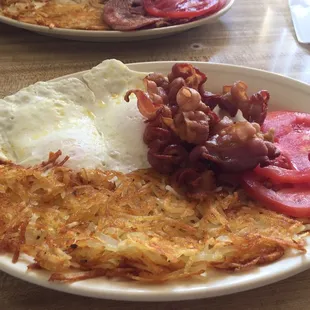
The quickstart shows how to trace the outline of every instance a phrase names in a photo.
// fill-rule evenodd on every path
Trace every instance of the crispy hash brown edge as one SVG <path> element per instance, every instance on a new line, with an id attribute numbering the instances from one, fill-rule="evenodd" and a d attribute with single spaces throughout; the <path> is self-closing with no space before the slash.
<path id="1" fill-rule="evenodd" d="M 242 191 L 230 193 L 223 190 L 211 193 L 202 201 L 192 200 L 179 195 L 170 186 L 166 178 L 151 169 L 135 171 L 126 175 L 115 171 L 87 170 L 74 171 L 62 166 L 69 158 L 60 159 L 61 152 L 50 153 L 49 159 L 37 166 L 27 168 L 8 162 L 0 162 L 0 252 L 12 254 L 13 263 L 17 261 L 22 252 L 34 258 L 34 263 L 28 265 L 30 269 L 44 269 L 51 272 L 50 281 L 70 282 L 103 276 L 124 278 L 147 282 L 160 282 L 177 279 L 196 277 L 205 279 L 209 268 L 224 270 L 237 271 L 257 265 L 268 264 L 281 258 L 288 248 L 305 253 L 304 238 L 307 226 L 298 220 L 267 210 L 256 202 L 249 200 Z"/>

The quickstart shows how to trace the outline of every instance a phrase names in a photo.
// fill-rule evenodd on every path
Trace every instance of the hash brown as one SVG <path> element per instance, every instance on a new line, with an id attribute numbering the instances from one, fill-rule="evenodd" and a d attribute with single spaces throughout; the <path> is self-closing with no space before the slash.
<path id="1" fill-rule="evenodd" d="M 55 28 L 79 29 L 84 30 L 107 30 L 110 28 L 104 22 L 102 18 L 103 8 L 104 4 L 99 0 L 18 0 L 0 0 L 0 15 L 2 15 L 22 22 Z"/>
<path id="2" fill-rule="evenodd" d="M 118 277 L 148 282 L 157 282 L 205 275 L 209 268 L 232 270 L 238 270 L 257 265 L 270 263 L 280 258 L 289 248 L 304 252 L 304 238 L 306 227 L 299 221 L 266 209 L 245 197 L 242 192 L 231 193 L 221 190 L 212 193 L 202 201 L 189 200 L 176 193 L 167 183 L 167 179 L 150 169 L 137 171 L 127 174 L 112 171 L 90 170 L 83 169 L 77 172 L 62 166 L 64 162 L 57 161 L 62 152 L 51 153 L 49 160 L 37 166 L 27 168 L 11 163 L 3 163 L 0 167 L 0 251 L 13 254 L 13 262 L 17 261 L 20 253 L 25 253 L 33 257 L 35 262 L 28 268 L 42 268 L 51 272 L 50 280 L 68 282 L 101 276 Z"/>

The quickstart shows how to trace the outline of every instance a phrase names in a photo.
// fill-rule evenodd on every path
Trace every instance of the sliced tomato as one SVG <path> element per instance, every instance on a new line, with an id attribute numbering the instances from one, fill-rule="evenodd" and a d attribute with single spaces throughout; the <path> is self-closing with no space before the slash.
<path id="1" fill-rule="evenodd" d="M 221 9 L 225 4 L 227 0 L 164 0 L 143 0 L 143 4 L 145 9 L 149 15 L 160 17 L 164 17 L 172 19 L 189 19 L 213 13 Z"/>
<path id="2" fill-rule="evenodd" d="M 279 184 L 280 183 L 288 183 L 292 184 L 305 183 L 310 183 L 310 169 L 302 170 L 302 171 L 286 169 L 285 168 L 269 165 L 271 166 L 263 167 L 265 168 L 258 167 L 254 170 L 256 174 L 260 175 L 272 180 L 272 182 Z"/>
<path id="3" fill-rule="evenodd" d="M 300 171 L 305 170 L 310 168 L 309 156 L 310 150 L 310 127 L 308 129 L 304 128 L 299 131 L 293 131 L 286 135 L 282 137 L 279 141 L 280 146 L 284 153 L 289 159 L 292 165 L 296 170 Z"/>
<path id="4" fill-rule="evenodd" d="M 262 126 L 262 132 L 266 132 L 272 129 L 275 131 L 275 141 L 278 141 L 279 137 L 281 137 L 286 134 L 292 131 L 292 127 L 291 124 L 295 121 L 296 117 L 295 118 L 294 112 L 284 111 L 271 111 L 273 112 L 268 112 L 265 120 Z"/>
<path id="5" fill-rule="evenodd" d="M 271 129 L 275 129 L 275 139 L 277 142 L 281 151 L 290 161 L 294 169 L 300 171 L 310 169 L 309 155 L 310 151 L 310 114 L 305 113 L 276 111 L 268 113 L 267 117 L 262 127 L 263 132 Z"/>
<path id="6" fill-rule="evenodd" d="M 288 188 L 284 188 L 277 191 L 275 191 L 272 189 L 265 187 L 261 177 L 253 172 L 248 172 L 243 176 L 242 183 L 243 187 L 250 197 L 255 198 L 262 203 L 268 208 L 273 210 L 290 216 L 297 217 L 310 217 L 310 187 L 306 186 L 293 186 Z"/>

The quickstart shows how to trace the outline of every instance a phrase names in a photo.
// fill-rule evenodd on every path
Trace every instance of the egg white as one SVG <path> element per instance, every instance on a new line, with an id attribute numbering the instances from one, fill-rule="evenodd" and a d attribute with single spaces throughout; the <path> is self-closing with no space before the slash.
<path id="1" fill-rule="evenodd" d="M 82 80 L 75 78 L 69 78 L 54 82 L 40 82 L 23 89 L 13 95 L 7 97 L 0 101 L 0 157 L 27 166 L 40 163 L 48 157 L 49 152 L 61 150 L 64 156 L 69 154 L 70 160 L 65 164 L 72 168 L 96 168 L 117 170 L 123 172 L 129 172 L 136 169 L 149 167 L 146 155 L 148 150 L 142 140 L 144 121 L 137 108 L 136 99 L 132 97 L 128 104 L 122 99 L 127 90 L 134 88 L 144 88 L 142 80 L 147 73 L 142 73 L 129 70 L 123 63 L 115 60 L 107 60 L 84 75 Z"/>

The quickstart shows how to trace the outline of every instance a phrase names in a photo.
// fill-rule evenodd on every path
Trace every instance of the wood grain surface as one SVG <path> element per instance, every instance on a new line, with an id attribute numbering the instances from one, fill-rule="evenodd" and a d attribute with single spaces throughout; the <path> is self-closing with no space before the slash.
<path id="1" fill-rule="evenodd" d="M 243 65 L 279 73 L 310 83 L 310 45 L 300 45 L 296 39 L 287 2 L 283 0 L 237 0 L 232 9 L 216 23 L 165 38 L 131 43 L 92 43 L 68 41 L 42 36 L 8 26 L 0 23 L 0 97 L 13 93 L 22 87 L 40 80 L 46 80 L 67 74 L 88 69 L 107 58 L 116 58 L 128 63 L 133 62 L 171 60 L 186 60 L 207 61 Z M 138 303 L 98 300 L 70 295 L 53 291 L 29 284 L 0 272 L 0 309 L 12 310 L 61 309 L 71 310 L 90 309 L 125 309 L 129 310 L 138 309 L 156 310 L 191 309 L 257 309 L 275 310 L 284 309 L 310 309 L 310 270 L 291 278 L 256 290 L 223 297 L 202 300 L 168 303 Z"/>

